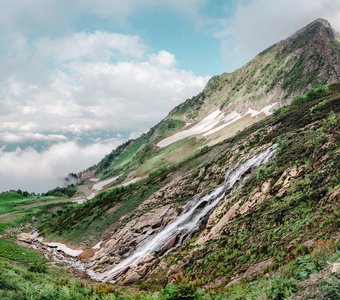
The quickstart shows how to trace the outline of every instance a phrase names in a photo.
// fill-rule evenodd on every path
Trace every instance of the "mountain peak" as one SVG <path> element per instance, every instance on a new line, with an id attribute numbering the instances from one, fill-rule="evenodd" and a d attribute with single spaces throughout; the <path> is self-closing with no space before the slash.
<path id="1" fill-rule="evenodd" d="M 292 35 L 286 39 L 280 42 L 279 45 L 283 46 L 283 52 L 287 53 L 291 53 L 299 49 L 303 49 L 305 55 L 309 53 L 311 58 L 316 55 L 326 56 L 333 53 L 334 57 L 338 55 L 339 49 L 338 41 L 339 39 L 339 35 L 336 31 L 326 19 L 318 18 L 296 32 Z M 338 62 L 334 61 L 334 65 L 338 65 Z"/>
<path id="2" fill-rule="evenodd" d="M 326 27 L 332 28 L 332 27 L 328 20 L 326 19 L 320 18 L 318 18 L 316 19 L 307 25 L 305 26 L 307 27 L 314 26 L 316 24 L 320 26 L 320 25 Z"/>
<path id="3" fill-rule="evenodd" d="M 337 34 L 335 30 L 331 25 L 328 20 L 322 18 L 318 18 L 296 32 L 297 33 L 292 36 L 292 38 L 303 35 L 307 36 L 311 39 L 313 35 L 323 35 L 324 37 L 328 37 L 329 39 L 333 39 L 335 38 Z"/>

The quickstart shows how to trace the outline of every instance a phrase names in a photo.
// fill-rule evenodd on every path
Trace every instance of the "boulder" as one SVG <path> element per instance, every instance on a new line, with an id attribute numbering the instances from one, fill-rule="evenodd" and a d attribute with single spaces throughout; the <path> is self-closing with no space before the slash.
<path id="1" fill-rule="evenodd" d="M 38 236 L 39 235 L 35 232 L 31 233 L 22 233 L 18 234 L 17 239 L 17 240 L 30 244 L 35 240 L 36 240 Z"/>
<path id="2" fill-rule="evenodd" d="M 331 265 L 331 273 L 340 273 L 340 263 L 337 262 L 329 264 Z"/>
<path id="3" fill-rule="evenodd" d="M 170 240 L 164 245 L 162 250 L 165 251 L 167 251 L 173 248 L 176 242 L 176 240 L 177 236 L 172 236 L 174 237 L 170 238 Z"/>
<path id="4" fill-rule="evenodd" d="M 132 284 L 139 280 L 141 277 L 137 272 L 133 271 L 131 273 L 130 271 L 127 275 L 122 281 L 123 284 L 126 285 Z"/>
<path id="5" fill-rule="evenodd" d="M 292 178 L 296 178 L 297 177 L 303 172 L 303 168 L 295 167 L 292 168 L 287 170 L 285 170 L 279 179 L 274 185 L 273 188 L 275 194 L 276 192 L 276 196 L 280 198 L 286 195 L 287 191 L 287 189 L 290 185 Z"/>
<path id="6" fill-rule="evenodd" d="M 84 262 L 88 261 L 95 253 L 97 251 L 94 249 L 86 249 L 79 255 L 79 259 Z"/>
<path id="7" fill-rule="evenodd" d="M 270 192 L 271 184 L 271 180 L 268 180 L 264 182 L 261 187 L 261 192 L 264 194 L 268 194 Z"/>

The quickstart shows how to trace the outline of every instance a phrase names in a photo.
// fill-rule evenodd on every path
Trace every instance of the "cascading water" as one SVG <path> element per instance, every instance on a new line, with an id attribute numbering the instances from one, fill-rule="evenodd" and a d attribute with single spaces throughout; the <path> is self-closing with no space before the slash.
<path id="1" fill-rule="evenodd" d="M 175 238 L 177 242 L 177 246 L 181 244 L 186 237 L 196 231 L 199 227 L 201 223 L 216 207 L 220 202 L 231 190 L 238 181 L 250 170 L 268 162 L 275 154 L 276 145 L 273 145 L 265 151 L 245 161 L 226 173 L 224 184 L 216 188 L 213 192 L 197 200 L 192 200 L 187 206 L 183 213 L 159 232 L 146 241 L 139 245 L 135 251 L 130 256 L 123 260 L 108 271 L 101 273 L 96 273 L 90 269 L 88 273 L 93 280 L 104 281 L 112 280 L 124 272 L 129 268 L 135 266 L 147 257 L 162 249 L 167 242 Z"/>

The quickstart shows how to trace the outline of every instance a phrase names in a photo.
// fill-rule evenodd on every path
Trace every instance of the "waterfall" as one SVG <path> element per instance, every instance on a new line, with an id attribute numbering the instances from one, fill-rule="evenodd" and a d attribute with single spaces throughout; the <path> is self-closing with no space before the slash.
<path id="1" fill-rule="evenodd" d="M 239 164 L 234 168 L 226 173 L 224 184 L 216 188 L 212 192 L 197 200 L 195 199 L 188 203 L 182 214 L 166 226 L 160 231 L 137 247 L 135 251 L 131 255 L 114 266 L 108 271 L 101 273 L 96 273 L 90 269 L 88 272 L 89 276 L 93 279 L 100 281 L 107 281 L 112 280 L 124 272 L 129 268 L 137 265 L 147 257 L 162 249 L 169 240 L 176 239 L 177 247 L 182 244 L 185 238 L 197 230 L 200 226 L 202 222 L 217 206 L 232 189 L 238 181 L 242 179 L 246 173 L 259 166 L 268 162 L 275 154 L 276 145 L 273 145 L 263 152 Z"/>

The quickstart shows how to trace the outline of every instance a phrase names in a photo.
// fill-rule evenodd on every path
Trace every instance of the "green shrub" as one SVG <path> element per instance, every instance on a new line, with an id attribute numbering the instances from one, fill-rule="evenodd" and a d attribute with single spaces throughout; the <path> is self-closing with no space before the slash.
<path id="1" fill-rule="evenodd" d="M 256 174 L 256 177 L 258 181 L 263 181 L 266 177 L 267 173 L 267 169 L 266 166 L 263 166 L 259 167 L 259 168 Z"/>
<path id="2" fill-rule="evenodd" d="M 269 281 L 269 285 L 266 291 L 266 296 L 270 299 L 278 300 L 285 299 L 297 291 L 297 286 L 295 280 L 292 278 L 287 277 L 282 274 L 278 274 L 278 275 L 272 277 Z"/>
<path id="3" fill-rule="evenodd" d="M 47 273 L 48 269 L 46 263 L 41 263 L 37 262 L 35 263 L 31 266 L 28 269 L 29 272 L 42 273 Z"/>
<path id="4" fill-rule="evenodd" d="M 291 104 L 294 105 L 298 105 L 302 103 L 307 102 L 307 100 L 305 96 L 304 95 L 301 95 L 294 97 Z"/>
<path id="5" fill-rule="evenodd" d="M 321 84 L 309 90 L 305 93 L 302 95 L 301 95 L 294 97 L 291 103 L 293 105 L 298 105 L 302 103 L 308 102 L 315 99 L 326 96 L 329 94 L 329 90 L 327 86 Z"/>
<path id="6" fill-rule="evenodd" d="M 320 288 L 323 293 L 323 298 L 326 299 L 340 299 L 340 276 L 338 275 L 332 275 L 319 285 L 321 285 L 321 287 Z"/>
<path id="7" fill-rule="evenodd" d="M 335 246 L 333 241 L 331 240 L 326 239 L 322 240 L 317 241 L 313 250 L 311 253 L 311 258 L 315 266 L 318 270 L 322 270 L 321 269 L 326 266 L 327 260 L 335 251 Z"/>

